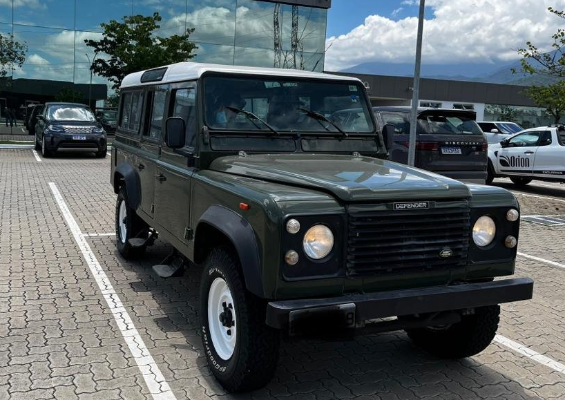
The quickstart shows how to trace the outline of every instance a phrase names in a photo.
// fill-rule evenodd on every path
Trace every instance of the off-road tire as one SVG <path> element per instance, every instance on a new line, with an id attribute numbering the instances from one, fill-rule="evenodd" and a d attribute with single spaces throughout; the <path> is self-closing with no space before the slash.
<path id="1" fill-rule="evenodd" d="M 492 184 L 493 181 L 495 177 L 494 169 L 491 161 L 489 159 L 487 169 L 487 177 L 485 183 L 485 184 L 489 185 Z"/>
<path id="2" fill-rule="evenodd" d="M 493 340 L 498 329 L 500 309 L 498 305 L 475 308 L 475 314 L 463 316 L 461 321 L 444 329 L 430 328 L 422 328 L 405 330 L 415 344 L 432 354 L 441 358 L 454 359 L 469 357 L 477 354 L 483 351 Z"/>
<path id="3" fill-rule="evenodd" d="M 229 392 L 244 392 L 260 388 L 267 384 L 273 377 L 278 361 L 280 341 L 280 332 L 266 325 L 265 321 L 266 309 L 266 302 L 250 293 L 246 290 L 238 259 L 229 248 L 218 248 L 211 251 L 205 262 L 201 283 L 200 296 L 200 310 L 201 332 L 204 350 L 211 371 L 222 386 Z M 217 277 L 224 279 L 233 297 L 236 316 L 236 341 L 233 352 L 230 358 L 225 360 L 220 357 L 214 347 L 211 335 L 208 318 L 208 308 L 209 292 L 212 284 Z"/>
<path id="4" fill-rule="evenodd" d="M 102 151 L 96 152 L 95 155 L 97 158 L 106 158 L 107 154 L 107 151 L 105 150 Z"/>
<path id="5" fill-rule="evenodd" d="M 134 238 L 147 238 L 149 228 L 145 222 L 139 217 L 129 203 L 125 186 L 122 186 L 119 191 L 116 203 L 115 218 L 116 246 L 120 254 L 126 259 L 132 259 L 140 257 L 146 251 L 146 246 L 133 248 L 128 242 L 129 239 Z M 126 214 L 125 222 L 126 228 L 126 237 L 124 241 L 122 241 L 119 219 L 119 213 L 122 202 L 125 202 Z"/>
<path id="6" fill-rule="evenodd" d="M 34 144 L 34 148 L 36 151 L 40 151 L 41 150 L 41 146 L 38 141 L 36 136 L 34 136 L 35 138 Z"/>
<path id="7" fill-rule="evenodd" d="M 510 177 L 510 179 L 513 183 L 514 184 L 518 186 L 524 186 L 530 183 L 532 180 L 531 178 L 515 177 Z"/>

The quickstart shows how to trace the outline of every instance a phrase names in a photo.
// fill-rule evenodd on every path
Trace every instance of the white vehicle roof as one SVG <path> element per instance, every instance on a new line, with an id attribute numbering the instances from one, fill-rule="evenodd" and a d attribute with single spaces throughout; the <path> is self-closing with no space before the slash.
<path id="1" fill-rule="evenodd" d="M 499 123 L 510 124 L 514 124 L 519 126 L 520 125 L 515 122 L 509 121 L 475 121 L 478 123 L 492 123 L 496 124 Z"/>
<path id="2" fill-rule="evenodd" d="M 274 68 L 268 68 L 237 66 L 230 65 L 210 64 L 191 62 L 182 62 L 162 67 L 167 67 L 167 71 L 164 75 L 162 80 L 141 83 L 141 78 L 145 70 L 127 75 L 123 80 L 120 88 L 132 87 L 136 86 L 154 84 L 161 84 L 191 80 L 199 79 L 204 73 L 213 72 L 232 74 L 237 74 L 270 76 L 296 78 L 322 79 L 327 80 L 353 81 L 357 83 L 362 82 L 357 78 L 308 71 Z"/>

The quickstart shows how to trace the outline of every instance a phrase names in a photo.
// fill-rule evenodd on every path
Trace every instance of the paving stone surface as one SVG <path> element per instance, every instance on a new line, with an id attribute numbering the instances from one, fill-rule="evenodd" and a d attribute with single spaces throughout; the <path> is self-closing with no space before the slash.
<path id="1" fill-rule="evenodd" d="M 110 185 L 110 159 L 100 160 L 89 155 L 77 154 L 37 161 L 30 150 L 0 150 L 0 363 L 0 399 L 151 399 L 152 395 L 56 203 L 47 183 L 55 182 L 83 234 L 108 234 L 114 231 L 115 195 Z M 415 347 L 403 332 L 361 336 L 346 341 L 294 340 L 284 342 L 276 376 L 268 386 L 253 393 L 235 396 L 228 394 L 216 383 L 206 365 L 198 330 L 200 267 L 193 265 L 183 277 L 163 281 L 152 273 L 151 266 L 162 260 L 172 248 L 159 240 L 140 261 L 126 261 L 117 254 L 113 236 L 97 236 L 86 239 L 177 399 L 423 399 L 565 399 L 565 376 L 496 342 L 480 355 L 465 360 L 447 361 L 434 358 Z M 561 363 L 565 363 L 565 269 L 518 257 L 516 276 L 529 276 L 535 279 L 535 298 L 531 301 L 504 305 L 499 333 Z M 565 264 L 565 228 L 522 223 L 519 252 Z M 558 215 L 565 207 L 565 187 L 546 183 L 517 189 L 505 180 L 495 180 L 497 184 L 522 194 L 518 195 L 524 215 Z M 530 197 L 523 194 L 548 197 Z"/>

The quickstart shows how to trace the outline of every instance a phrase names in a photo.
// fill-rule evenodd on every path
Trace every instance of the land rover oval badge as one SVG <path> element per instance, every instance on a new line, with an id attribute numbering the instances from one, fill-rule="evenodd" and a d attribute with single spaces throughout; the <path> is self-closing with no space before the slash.
<path id="1" fill-rule="evenodd" d="M 445 248 L 441 250 L 439 254 L 441 258 L 448 258 L 452 256 L 453 255 L 453 251 L 452 250 L 448 248 Z"/>

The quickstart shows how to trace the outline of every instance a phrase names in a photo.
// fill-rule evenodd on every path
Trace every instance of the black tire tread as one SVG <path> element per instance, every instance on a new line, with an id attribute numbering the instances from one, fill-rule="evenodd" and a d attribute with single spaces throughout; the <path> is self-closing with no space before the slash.
<path id="1" fill-rule="evenodd" d="M 454 359 L 470 357 L 479 353 L 488 347 L 494 338 L 499 324 L 500 307 L 497 305 L 477 308 L 474 314 L 462 317 L 462 321 L 445 330 L 436 331 L 424 328 L 415 329 L 405 331 L 415 344 L 432 354 L 441 358 Z"/>
<path id="2" fill-rule="evenodd" d="M 232 294 L 236 302 L 245 302 L 245 307 L 239 307 L 238 324 L 245 330 L 243 334 L 238 333 L 239 348 L 238 359 L 241 361 L 231 376 L 227 377 L 218 374 L 212 367 L 212 370 L 223 387 L 230 392 L 244 392 L 254 390 L 265 386 L 272 378 L 277 367 L 280 342 L 280 335 L 279 331 L 269 327 L 265 323 L 266 305 L 262 299 L 258 298 L 246 290 L 238 259 L 230 248 L 223 248 L 212 249 L 205 263 L 204 275 L 212 266 L 221 268 L 230 281 Z M 206 287 L 201 287 L 201 301 L 202 307 L 201 312 L 207 312 L 206 307 L 208 292 Z"/>
<path id="3" fill-rule="evenodd" d="M 532 178 L 516 177 L 510 177 L 510 179 L 515 185 L 520 186 L 524 186 L 528 184 L 533 180 Z"/>

